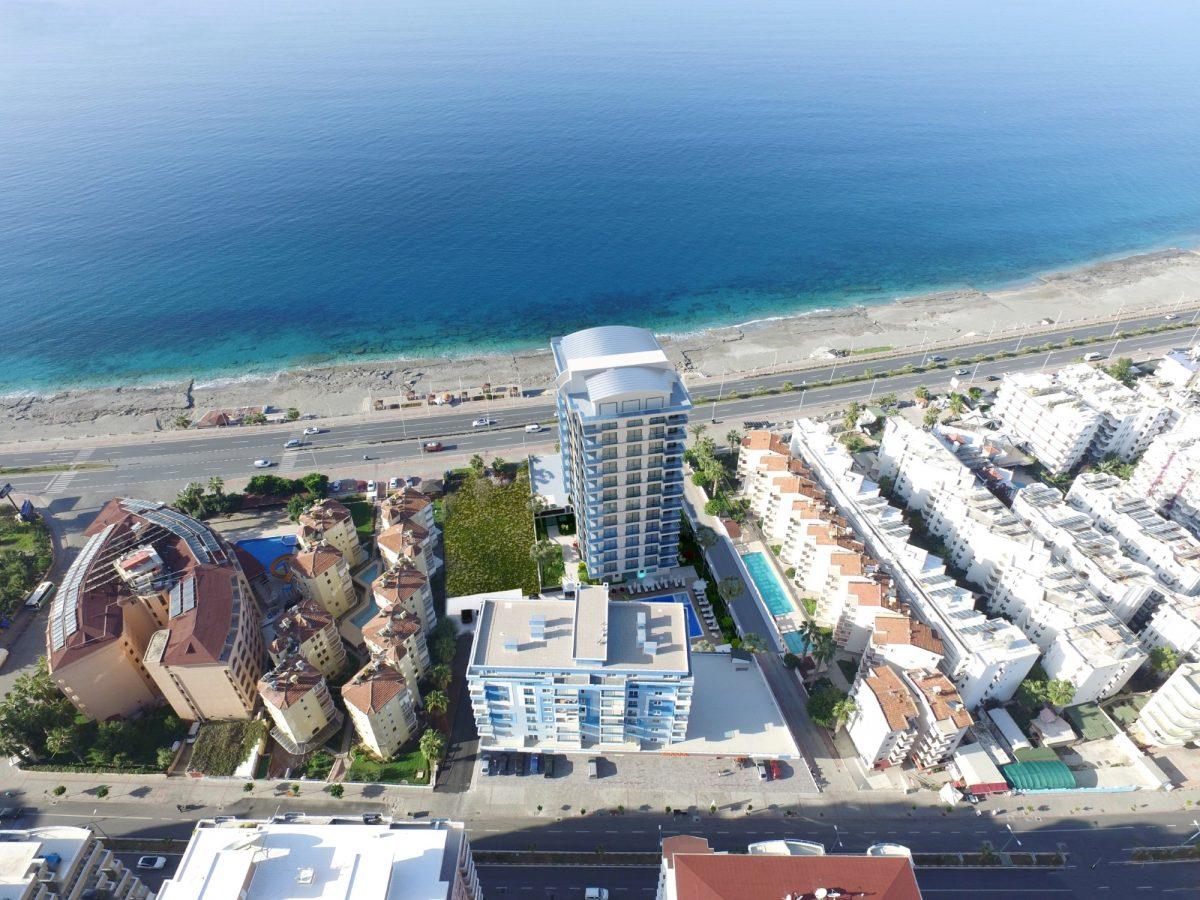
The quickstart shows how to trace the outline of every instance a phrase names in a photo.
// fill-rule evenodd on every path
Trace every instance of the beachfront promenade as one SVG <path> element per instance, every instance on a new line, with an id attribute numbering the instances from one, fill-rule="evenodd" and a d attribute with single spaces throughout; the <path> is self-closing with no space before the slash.
<path id="1" fill-rule="evenodd" d="M 221 476 L 233 489 L 255 472 L 253 460 L 264 456 L 277 463 L 272 472 L 283 475 L 318 470 L 336 477 L 382 478 L 409 473 L 433 474 L 462 463 L 474 453 L 512 458 L 549 447 L 555 438 L 553 398 L 548 393 L 541 397 L 500 401 L 463 408 L 354 416 L 281 425 L 117 436 L 97 436 L 8 444 L 0 450 L 0 467 L 38 469 L 29 473 L 13 472 L 7 476 L 17 494 L 45 504 L 64 497 L 81 497 L 85 504 L 121 493 L 171 500 L 186 483 Z M 706 379 L 689 383 L 696 408 L 693 421 L 709 421 L 713 416 L 735 428 L 747 419 L 789 419 L 802 411 L 837 406 L 890 392 L 909 393 L 919 384 L 943 389 L 954 375 L 954 367 L 828 386 L 830 379 L 923 364 L 931 353 L 963 357 L 1029 348 L 1030 344 L 1073 339 L 1088 343 L 1051 352 L 1017 356 L 969 366 L 974 379 L 1065 364 L 1088 352 L 1146 358 L 1194 340 L 1194 314 L 1180 316 L 1177 329 L 1115 341 L 1109 340 L 1116 321 L 1042 330 L 1034 338 L 1024 333 L 948 349 L 934 348 L 884 357 L 848 358 L 798 371 L 784 371 L 735 380 Z M 281 445 L 313 423 L 327 430 L 307 439 L 302 449 L 284 452 Z M 1140 316 L 1120 321 L 1123 330 L 1165 325 L 1162 316 Z M 807 390 L 747 397 L 760 389 L 777 389 L 786 382 L 808 385 Z M 447 450 L 436 454 L 422 453 L 423 441 L 441 439 Z M 485 428 L 471 428 L 473 419 L 486 415 L 494 423 Z M 523 426 L 536 421 L 544 425 L 540 433 L 527 433 Z M 736 391 L 743 399 L 723 400 Z"/>

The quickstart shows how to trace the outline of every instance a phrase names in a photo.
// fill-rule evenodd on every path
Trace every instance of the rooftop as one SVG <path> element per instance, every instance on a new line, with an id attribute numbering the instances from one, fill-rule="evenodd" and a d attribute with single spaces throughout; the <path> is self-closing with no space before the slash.
<path id="1" fill-rule="evenodd" d="M 894 731 L 904 731 L 914 726 L 918 713 L 909 688 L 892 668 L 885 664 L 872 669 L 864 681 L 878 702 L 890 729 Z"/>
<path id="2" fill-rule="evenodd" d="M 392 664 L 384 660 L 372 660 L 341 687 L 341 694 L 346 703 L 366 713 L 374 713 L 407 689 L 407 681 L 401 672 Z"/>
<path id="3" fill-rule="evenodd" d="M 684 606 L 673 602 L 608 601 L 607 588 L 587 585 L 580 592 L 580 600 L 543 597 L 535 599 L 485 599 L 481 604 L 471 664 L 476 667 L 545 670 L 605 669 L 681 673 L 689 672 L 689 655 Z"/>
<path id="4" fill-rule="evenodd" d="M 306 550 L 302 550 L 295 554 L 290 563 L 291 568 L 305 578 L 315 578 L 342 561 L 343 556 L 340 550 L 328 543 L 321 542 Z"/>
<path id="5" fill-rule="evenodd" d="M 279 709 L 286 709 L 324 683 L 324 675 L 299 655 L 283 662 L 274 670 L 264 675 L 258 684 L 258 691 L 265 701 Z"/>

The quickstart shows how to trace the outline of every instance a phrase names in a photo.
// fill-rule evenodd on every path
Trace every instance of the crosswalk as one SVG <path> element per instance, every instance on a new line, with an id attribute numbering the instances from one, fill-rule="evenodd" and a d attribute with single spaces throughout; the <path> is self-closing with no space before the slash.
<path id="1" fill-rule="evenodd" d="M 284 451 L 279 466 L 280 473 L 291 473 L 296 469 L 303 451 L 299 449 L 294 450 Z"/>
<path id="2" fill-rule="evenodd" d="M 84 463 L 93 455 L 95 448 L 86 448 L 79 451 L 72 460 L 70 469 L 56 474 L 47 484 L 42 493 L 48 495 L 55 495 L 64 493 L 78 473 L 77 467 Z"/>

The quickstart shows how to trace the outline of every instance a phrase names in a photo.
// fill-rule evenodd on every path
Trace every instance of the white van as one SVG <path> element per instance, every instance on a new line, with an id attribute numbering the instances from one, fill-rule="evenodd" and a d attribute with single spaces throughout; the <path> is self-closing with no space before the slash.
<path id="1" fill-rule="evenodd" d="M 1084 362 L 1088 362 L 1095 361 L 1101 359 L 1101 354 L 1097 352 L 1091 352 L 1083 354 L 1082 358 Z"/>
<path id="2" fill-rule="evenodd" d="M 585 900 L 609 900 L 609 892 L 606 888 L 598 887 L 589 887 L 585 889 Z"/>
<path id="3" fill-rule="evenodd" d="M 45 601 L 49 598 L 55 587 L 53 583 L 48 581 L 44 581 L 38 585 L 25 601 L 24 606 L 27 609 L 36 610 L 40 608 Z"/>

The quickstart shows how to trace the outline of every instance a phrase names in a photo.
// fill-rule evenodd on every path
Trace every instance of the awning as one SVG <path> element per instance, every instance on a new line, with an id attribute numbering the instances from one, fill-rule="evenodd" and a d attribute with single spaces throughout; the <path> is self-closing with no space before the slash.
<path id="1" fill-rule="evenodd" d="M 1072 790 L 1077 788 L 1077 783 L 1073 774 L 1066 764 L 1061 761 L 1014 762 L 1001 767 L 1002 774 L 1013 789 L 1029 791 L 1050 790 Z"/>

